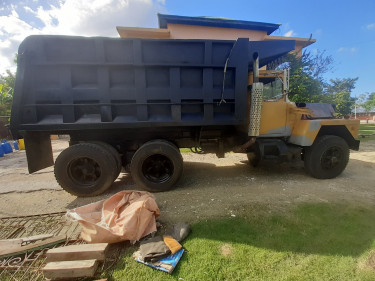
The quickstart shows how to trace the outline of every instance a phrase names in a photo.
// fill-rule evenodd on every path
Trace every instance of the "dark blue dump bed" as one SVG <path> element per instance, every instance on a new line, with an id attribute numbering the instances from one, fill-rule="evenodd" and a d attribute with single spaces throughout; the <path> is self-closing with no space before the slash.
<path id="1" fill-rule="evenodd" d="M 93 38 L 62 36 L 32 36 L 25 39 L 19 49 L 17 77 L 11 120 L 11 129 L 15 136 L 25 131 L 45 131 L 58 132 L 87 129 L 106 129 L 164 126 L 242 125 L 246 122 L 248 74 L 254 52 L 266 53 L 260 63 L 267 64 L 270 59 L 289 52 L 294 46 L 294 41 L 284 43 L 282 50 L 273 48 L 279 46 L 273 42 L 258 42 L 253 44 L 246 39 L 239 39 L 235 41 L 195 40 L 120 39 L 97 37 Z M 225 78 L 225 90 L 223 91 L 224 66 L 229 57 Z"/>

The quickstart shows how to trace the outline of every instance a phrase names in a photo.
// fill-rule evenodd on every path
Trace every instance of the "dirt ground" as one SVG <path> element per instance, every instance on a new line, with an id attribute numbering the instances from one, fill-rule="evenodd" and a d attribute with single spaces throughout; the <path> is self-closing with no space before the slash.
<path id="1" fill-rule="evenodd" d="M 174 190 L 162 193 L 156 193 L 155 197 L 161 211 L 161 220 L 173 222 L 180 221 L 186 221 L 190 222 L 209 218 L 226 216 L 233 217 L 239 214 L 245 206 L 260 204 L 270 206 L 273 211 L 282 210 L 286 206 L 306 202 L 338 202 L 359 205 L 375 205 L 375 141 L 361 142 L 361 147 L 359 152 L 352 151 L 349 163 L 345 171 L 339 177 L 329 180 L 320 180 L 312 178 L 305 173 L 302 161 L 282 164 L 272 163 L 264 163 L 256 168 L 249 167 L 245 154 L 227 154 L 226 158 L 218 159 L 214 154 L 202 155 L 184 153 L 184 175 Z M 19 216 L 63 211 L 106 198 L 119 191 L 137 189 L 130 174 L 122 173 L 112 186 L 106 193 L 99 196 L 87 198 L 78 198 L 69 194 L 60 188 L 55 180 L 52 168 L 47 168 L 32 175 L 28 174 L 25 151 L 18 151 L 0 158 L 0 217 Z M 54 157 L 69 145 L 66 140 L 53 141 Z"/>

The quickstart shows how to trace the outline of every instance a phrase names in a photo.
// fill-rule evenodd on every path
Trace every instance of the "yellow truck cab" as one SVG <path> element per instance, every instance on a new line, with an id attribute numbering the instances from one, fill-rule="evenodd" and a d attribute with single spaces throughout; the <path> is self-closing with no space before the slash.
<path id="1" fill-rule="evenodd" d="M 336 119 L 333 107 L 329 104 L 308 104 L 291 102 L 288 98 L 288 70 L 259 70 L 259 82 L 263 82 L 262 104 L 259 131 L 259 135 L 248 156 L 249 160 L 253 165 L 257 165 L 262 159 L 283 158 L 297 157 L 301 155 L 308 173 L 317 178 L 333 178 L 340 174 L 345 168 L 349 159 L 349 149 L 358 150 L 359 146 L 358 136 L 359 120 Z M 249 85 L 253 86 L 253 73 L 249 74 Z"/>

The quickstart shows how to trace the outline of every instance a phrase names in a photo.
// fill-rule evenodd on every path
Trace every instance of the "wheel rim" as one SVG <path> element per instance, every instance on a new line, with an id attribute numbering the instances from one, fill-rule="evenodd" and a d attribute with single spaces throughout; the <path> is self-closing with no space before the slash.
<path id="1" fill-rule="evenodd" d="M 69 163 L 68 168 L 69 177 L 77 184 L 85 186 L 90 186 L 96 183 L 99 179 L 101 175 L 101 169 L 99 163 L 94 160 L 90 158 L 85 157 L 81 157 L 73 160 Z"/>
<path id="2" fill-rule="evenodd" d="M 142 165 L 142 172 L 145 178 L 150 181 L 154 183 L 159 183 L 157 184 L 163 183 L 167 181 L 172 177 L 174 170 L 173 162 L 167 157 L 164 155 L 158 154 L 154 154 L 145 159 L 145 160 Z"/>
<path id="3" fill-rule="evenodd" d="M 342 158 L 342 151 L 337 147 L 332 147 L 330 148 L 324 152 L 321 158 L 321 164 L 324 169 L 328 170 L 336 168 L 340 163 Z"/>

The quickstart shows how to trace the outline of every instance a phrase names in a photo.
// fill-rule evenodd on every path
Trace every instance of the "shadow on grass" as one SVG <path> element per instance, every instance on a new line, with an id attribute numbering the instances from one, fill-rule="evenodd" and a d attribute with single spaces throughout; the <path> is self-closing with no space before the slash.
<path id="1" fill-rule="evenodd" d="M 217 240 L 230 243 L 239 243 L 246 244 L 261 248 L 271 249 L 276 251 L 315 254 L 347 256 L 357 257 L 367 250 L 373 245 L 375 237 L 375 226 L 374 222 L 375 214 L 375 206 L 369 207 L 357 207 L 340 204 L 334 204 L 321 203 L 317 204 L 303 204 L 297 207 L 291 214 L 271 216 L 257 216 L 251 219 L 235 218 L 215 219 L 197 223 L 193 225 L 193 231 L 189 239 L 202 238 L 212 240 Z"/>

